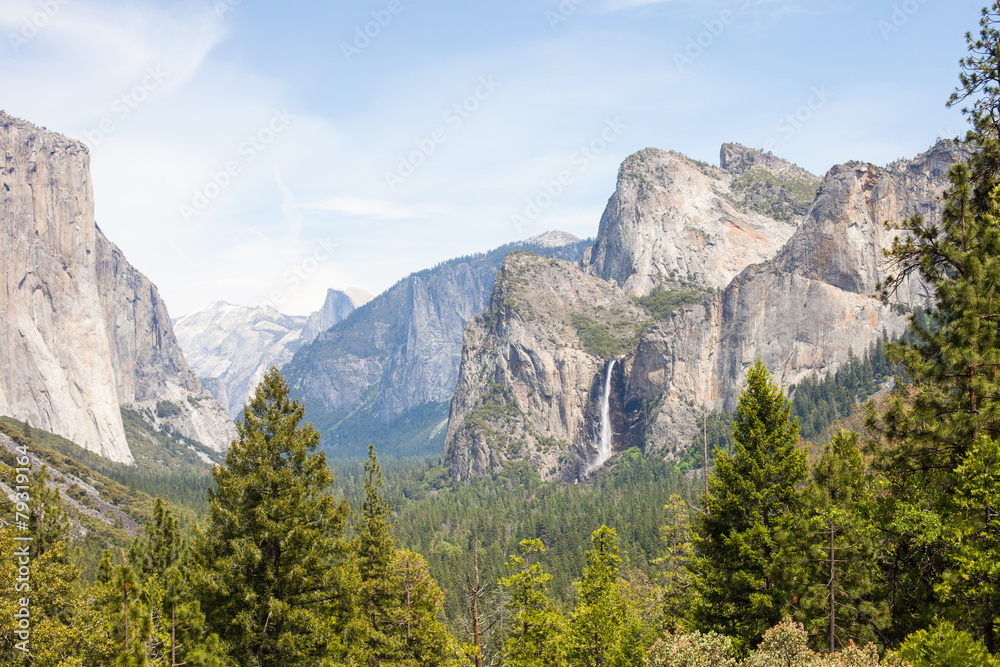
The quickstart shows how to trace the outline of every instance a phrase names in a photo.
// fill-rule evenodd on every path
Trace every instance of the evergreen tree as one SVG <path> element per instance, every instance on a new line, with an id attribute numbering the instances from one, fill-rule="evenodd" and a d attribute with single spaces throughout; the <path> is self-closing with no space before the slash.
<path id="1" fill-rule="evenodd" d="M 639 663 L 642 658 L 642 634 L 622 596 L 618 581 L 621 560 L 618 549 L 616 533 L 614 529 L 603 526 L 592 534 L 592 549 L 587 552 L 588 565 L 584 568 L 582 579 L 577 583 L 578 599 L 566 640 L 567 646 L 566 654 L 569 664 L 590 667 L 625 667 Z"/>
<path id="2" fill-rule="evenodd" d="M 500 581 L 501 585 L 507 588 L 511 596 L 509 606 L 514 613 L 510 636 L 504 647 L 504 666 L 509 667 L 558 667 L 566 664 L 562 645 L 564 641 L 565 621 L 548 596 L 548 583 L 553 577 L 544 571 L 536 559 L 546 552 L 541 540 L 533 539 L 520 542 L 520 555 L 512 554 L 507 565 L 513 573 Z"/>
<path id="3" fill-rule="evenodd" d="M 58 488 L 49 488 L 47 484 L 51 478 L 44 469 L 40 469 L 33 477 L 31 487 L 31 513 L 29 519 L 29 529 L 34 538 L 34 557 L 38 558 L 58 543 L 63 542 L 68 538 L 70 525 Z"/>
<path id="4" fill-rule="evenodd" d="M 1000 604 L 999 577 L 962 579 L 963 563 L 976 558 L 962 553 L 979 547 L 981 533 L 969 532 L 969 526 L 992 524 L 991 510 L 984 504 L 976 515 L 969 507 L 955 507 L 956 491 L 964 484 L 960 469 L 968 460 L 980 436 L 1000 437 L 1000 239 L 1000 210 L 996 189 L 1000 150 L 996 112 L 1000 105 L 1000 40 L 996 29 L 1000 5 L 983 11 L 980 35 L 967 35 L 970 55 L 962 61 L 961 86 L 949 102 L 972 101 L 965 111 L 972 124 L 967 137 L 975 151 L 969 165 L 957 165 L 949 171 L 950 185 L 940 223 L 915 216 L 899 226 L 904 233 L 887 253 L 895 272 L 881 289 L 887 299 L 904 280 L 917 276 L 934 289 L 929 323 L 911 317 L 912 338 L 890 346 L 890 357 L 903 364 L 912 382 L 907 396 L 896 400 L 881 420 L 871 419 L 871 426 L 882 430 L 886 441 L 873 448 L 887 485 L 879 521 L 885 528 L 884 579 L 895 622 L 890 640 L 896 642 L 913 631 L 926 627 L 937 612 L 983 638 L 991 652 L 996 651 L 995 626 Z"/>
<path id="5" fill-rule="evenodd" d="M 157 498 L 151 523 L 146 525 L 146 535 L 134 539 L 130 554 L 130 561 L 136 564 L 137 573 L 145 584 L 159 590 L 156 602 L 150 601 L 157 629 L 164 638 L 163 661 L 167 666 L 189 665 L 193 667 L 225 664 L 226 657 L 217 635 L 209 635 L 204 615 L 194 591 L 189 573 L 193 566 L 189 546 L 180 531 L 178 519 L 161 499 Z"/>
<path id="6" fill-rule="evenodd" d="M 393 562 L 396 550 L 396 538 L 392 535 L 391 506 L 381 497 L 382 473 L 374 447 L 370 444 L 368 459 L 365 464 L 364 500 L 355 526 L 356 536 L 354 546 L 360 583 L 358 603 L 363 626 L 361 633 L 364 646 L 363 661 L 372 667 L 394 662 L 404 651 L 404 638 L 395 622 L 403 616 Z"/>
<path id="7" fill-rule="evenodd" d="M 800 616 L 820 646 L 825 646 L 830 653 L 846 647 L 851 640 L 862 645 L 877 640 L 889 621 L 886 607 L 875 598 L 873 588 L 879 574 L 875 565 L 877 547 L 871 519 L 874 478 L 864 465 L 855 433 L 841 431 L 828 443 L 813 470 L 812 481 L 803 494 L 807 510 L 800 528 L 803 542 L 805 588 L 797 605 Z"/>
<path id="8" fill-rule="evenodd" d="M 733 637 L 737 649 L 744 653 L 758 642 L 766 630 L 779 622 L 790 603 L 787 586 L 792 577 L 789 567 L 796 554 L 795 543 L 791 536 L 792 523 L 803 505 L 797 487 L 806 477 L 805 453 L 798 449 L 798 422 L 789 420 L 789 405 L 760 359 L 748 372 L 748 385 L 741 394 L 734 424 L 734 454 L 715 451 L 716 467 L 710 478 L 710 489 L 705 512 L 696 525 L 695 545 L 698 553 L 691 566 L 698 594 L 694 609 L 695 620 L 702 629 L 715 631 Z"/>
<path id="9" fill-rule="evenodd" d="M 295 664 L 318 664 L 342 653 L 342 633 L 351 616 L 352 594 L 349 572 L 349 549 L 343 538 L 349 508 L 344 500 L 338 503 L 329 492 L 333 479 L 324 455 L 316 452 L 320 434 L 303 422 L 303 406 L 289 399 L 289 389 L 274 366 L 260 384 L 237 425 L 238 437 L 227 452 L 225 465 L 212 468 L 217 488 L 209 493 L 211 514 L 199 548 L 209 624 L 230 648 L 230 655 L 240 665 L 262 667 Z"/>
<path id="10" fill-rule="evenodd" d="M 368 459 L 365 464 L 365 495 L 355 528 L 357 534 L 354 544 L 359 583 L 358 605 L 359 621 L 352 630 L 353 644 L 352 657 L 355 661 L 375 667 L 422 665 L 427 664 L 452 665 L 465 650 L 452 640 L 438 618 L 443 596 L 436 582 L 431 578 L 426 560 L 412 551 L 397 549 L 396 538 L 392 535 L 391 506 L 381 497 L 382 473 L 374 447 L 370 446 Z"/>
<path id="11" fill-rule="evenodd" d="M 677 630 L 689 613 L 692 601 L 694 577 L 690 569 L 693 553 L 692 533 L 690 513 L 686 504 L 679 494 L 673 494 L 668 504 L 662 507 L 668 516 L 661 528 L 661 533 L 666 555 L 654 561 L 662 573 L 662 619 L 666 630 Z"/>

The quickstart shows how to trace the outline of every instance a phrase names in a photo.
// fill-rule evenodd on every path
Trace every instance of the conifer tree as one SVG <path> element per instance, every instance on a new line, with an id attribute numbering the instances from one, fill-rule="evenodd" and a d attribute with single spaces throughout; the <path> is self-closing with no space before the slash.
<path id="1" fill-rule="evenodd" d="M 540 539 L 531 539 L 520 542 L 520 554 L 511 554 L 507 566 L 513 573 L 499 582 L 507 588 L 511 596 L 509 605 L 514 614 L 509 638 L 505 644 L 503 654 L 505 667 L 557 667 L 566 665 L 563 648 L 565 627 L 565 621 L 548 595 L 548 583 L 553 577 L 543 570 L 537 559 L 546 551 Z"/>
<path id="2" fill-rule="evenodd" d="M 442 594 L 436 582 L 430 576 L 427 564 L 423 557 L 411 551 L 397 549 L 397 542 L 392 533 L 391 506 L 381 497 L 382 473 L 374 447 L 370 446 L 368 459 L 365 464 L 365 495 L 355 528 L 354 550 L 359 580 L 358 609 L 360 617 L 352 632 L 354 649 L 350 652 L 354 660 L 372 667 L 381 667 L 424 664 L 447 665 L 455 661 L 460 651 L 437 618 L 442 602 Z"/>
<path id="3" fill-rule="evenodd" d="M 741 394 L 734 424 L 734 451 L 732 455 L 715 450 L 716 468 L 710 479 L 710 492 L 706 502 L 706 511 L 697 523 L 695 544 L 698 554 L 692 564 L 698 595 L 693 612 L 699 627 L 733 637 L 736 649 L 743 653 L 758 643 L 764 632 L 780 621 L 790 602 L 787 585 L 793 574 L 789 568 L 797 553 L 792 531 L 794 520 L 802 505 L 797 487 L 806 477 L 805 454 L 797 448 L 798 422 L 789 420 L 789 405 L 760 359 L 748 372 L 747 386 Z"/>
<path id="4" fill-rule="evenodd" d="M 857 434 L 841 431 L 827 444 L 813 470 L 811 482 L 803 494 L 807 510 L 800 527 L 804 559 L 804 587 L 797 605 L 800 616 L 817 642 L 831 653 L 848 645 L 850 641 L 862 644 L 883 639 L 880 634 L 889 621 L 886 606 L 874 596 L 873 588 L 879 574 L 875 565 L 877 547 L 872 521 L 874 476 L 865 469 L 859 447 Z"/>
<path id="5" fill-rule="evenodd" d="M 668 516 L 661 527 L 661 535 L 664 546 L 665 555 L 653 562 L 661 569 L 663 582 L 662 589 L 662 615 L 665 630 L 677 630 L 689 613 L 692 600 L 694 577 L 690 569 L 693 555 L 692 529 L 689 509 L 679 494 L 672 494 L 668 504 L 662 507 Z"/>
<path id="6" fill-rule="evenodd" d="M 880 289 L 887 299 L 905 278 L 918 277 L 934 290 L 928 319 L 911 317 L 912 340 L 890 345 L 890 358 L 903 364 L 912 382 L 906 397 L 895 400 L 882 419 L 870 419 L 871 426 L 882 431 L 885 441 L 872 449 L 888 488 L 881 505 L 880 523 L 886 530 L 883 579 L 889 583 L 883 597 L 892 601 L 895 622 L 891 640 L 897 642 L 910 633 L 928 626 L 937 612 L 983 639 L 992 653 L 998 649 L 994 631 L 1000 607 L 1000 582 L 967 579 L 968 549 L 976 550 L 981 534 L 969 527 L 992 524 L 991 510 L 984 504 L 978 512 L 955 506 L 956 492 L 964 483 L 962 470 L 976 470 L 974 445 L 981 436 L 1000 438 L 1000 208 L 997 189 L 1000 146 L 997 111 L 1000 107 L 1000 4 L 984 10 L 979 36 L 967 35 L 969 54 L 962 62 L 959 88 L 948 103 L 969 102 L 964 111 L 972 123 L 966 139 L 974 152 L 969 165 L 957 165 L 949 171 L 950 187 L 940 221 L 914 216 L 899 226 L 902 233 L 887 254 L 894 272 Z"/>
<path id="7" fill-rule="evenodd" d="M 211 627 L 229 647 L 231 656 L 239 665 L 258 667 L 318 663 L 342 654 L 342 633 L 351 616 L 352 594 L 348 566 L 349 550 L 343 536 L 349 510 L 346 501 L 337 502 L 329 492 L 333 478 L 323 454 L 316 452 L 320 436 L 311 425 L 303 423 L 303 406 L 289 398 L 289 389 L 277 369 L 272 366 L 237 422 L 238 437 L 227 451 L 225 465 L 212 468 L 217 488 L 209 494 L 211 514 L 199 547 L 206 611 Z"/>
<path id="8" fill-rule="evenodd" d="M 356 536 L 354 546 L 360 582 L 358 605 L 363 624 L 364 661 L 372 667 L 389 663 L 403 651 L 404 643 L 395 623 L 402 615 L 398 585 L 394 576 L 393 562 L 397 543 L 392 533 L 391 506 L 381 497 L 382 473 L 374 447 L 370 444 L 368 459 L 365 464 L 364 500 L 355 526 Z"/>
<path id="9" fill-rule="evenodd" d="M 566 654 L 570 664 L 588 667 L 626 667 L 637 664 L 642 660 L 642 638 L 638 623 L 633 619 L 621 593 L 618 580 L 621 561 L 618 548 L 616 530 L 603 525 L 591 535 L 592 547 L 587 553 L 587 563 L 581 581 L 577 582 L 578 598 L 566 640 L 567 646 Z"/>

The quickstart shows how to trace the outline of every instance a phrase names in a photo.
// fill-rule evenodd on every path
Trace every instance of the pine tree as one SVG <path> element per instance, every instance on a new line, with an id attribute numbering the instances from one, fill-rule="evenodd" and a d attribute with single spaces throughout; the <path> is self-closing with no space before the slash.
<path id="1" fill-rule="evenodd" d="M 856 434 L 842 431 L 828 443 L 813 470 L 811 482 L 803 494 L 807 510 L 799 530 L 802 537 L 805 588 L 797 605 L 800 616 L 820 646 L 825 646 L 830 653 L 845 647 L 852 641 L 862 644 L 881 639 L 881 632 L 889 622 L 887 608 L 874 596 L 873 587 L 879 575 L 875 563 L 877 548 L 872 520 L 874 476 L 865 469 Z"/>
<path id="2" fill-rule="evenodd" d="M 710 492 L 706 502 L 706 512 L 697 523 L 695 544 L 698 554 L 691 566 L 698 594 L 693 613 L 700 628 L 732 636 L 737 649 L 744 653 L 759 642 L 764 632 L 780 621 L 790 602 L 786 585 L 792 577 L 789 566 L 796 556 L 795 542 L 791 535 L 795 515 L 801 510 L 802 502 L 796 487 L 806 478 L 805 454 L 798 449 L 798 424 L 789 420 L 789 404 L 778 387 L 772 383 L 768 370 L 759 359 L 747 374 L 748 385 L 741 394 L 734 424 L 734 451 L 732 455 L 715 450 L 716 468 L 710 479 Z"/>
<path id="3" fill-rule="evenodd" d="M 577 583 L 578 601 L 573 614 L 566 640 L 567 646 L 566 654 L 569 664 L 590 667 L 625 667 L 639 663 L 642 658 L 642 634 L 623 598 L 618 581 L 621 560 L 618 548 L 616 530 L 603 526 L 591 535 L 592 547 L 587 553 L 588 565 L 584 568 L 582 579 Z"/>
<path id="4" fill-rule="evenodd" d="M 692 538 L 690 511 L 680 495 L 672 494 L 668 504 L 663 507 L 667 517 L 661 528 L 661 533 L 665 555 L 654 562 L 662 571 L 662 612 L 663 622 L 666 630 L 677 630 L 689 613 L 693 595 L 693 576 L 690 569 L 694 552 Z"/>
<path id="5" fill-rule="evenodd" d="M 397 542 L 392 533 L 391 506 L 381 497 L 382 474 L 374 446 L 369 446 L 369 459 L 365 462 L 365 495 L 355 528 L 354 550 L 359 580 L 358 609 L 360 618 L 352 632 L 355 638 L 352 656 L 355 660 L 373 667 L 432 664 L 439 665 L 453 664 L 461 650 L 451 639 L 437 617 L 442 603 L 442 592 L 430 575 L 427 564 L 423 557 L 411 551 L 397 549 Z"/>
<path id="6" fill-rule="evenodd" d="M 365 464 L 364 500 L 355 525 L 356 536 L 354 546 L 360 582 L 358 605 L 364 628 L 362 632 L 364 647 L 363 660 L 372 667 L 392 663 L 404 650 L 403 638 L 394 622 L 403 616 L 398 587 L 393 566 L 397 542 L 392 534 L 391 507 L 381 496 L 382 474 L 374 446 L 370 445 L 368 459 Z"/>
<path id="7" fill-rule="evenodd" d="M 323 454 L 315 452 L 320 436 L 311 425 L 302 423 L 304 407 L 288 398 L 289 390 L 276 368 L 271 367 L 237 424 L 238 437 L 227 452 L 225 465 L 212 468 L 217 489 L 209 492 L 211 515 L 198 548 L 209 624 L 230 648 L 231 656 L 239 665 L 262 667 L 319 662 L 342 653 L 342 633 L 351 616 L 352 594 L 349 572 L 349 551 L 343 535 L 349 510 L 346 501 L 337 502 L 328 491 L 334 479 Z"/>
<path id="8" fill-rule="evenodd" d="M 50 479 L 48 474 L 44 469 L 40 469 L 34 476 L 32 481 L 31 498 L 31 513 L 29 519 L 29 529 L 34 537 L 34 558 L 38 558 L 57 544 L 64 541 L 68 538 L 70 525 L 58 488 L 48 488 L 47 484 Z"/>
<path id="9" fill-rule="evenodd" d="M 562 645 L 566 628 L 565 621 L 548 596 L 548 583 L 553 577 L 544 571 L 537 559 L 546 551 L 540 539 L 533 539 L 520 542 L 520 554 L 512 554 L 507 566 L 513 573 L 500 581 L 501 585 L 507 588 L 511 596 L 509 605 L 514 614 L 509 638 L 504 647 L 504 666 L 509 667 L 557 667 L 566 665 Z"/>
<path id="10" fill-rule="evenodd" d="M 969 526 L 992 524 L 991 508 L 955 507 L 956 492 L 964 483 L 960 469 L 976 469 L 974 446 L 981 436 L 1000 437 L 1000 214 L 996 188 L 1000 158 L 996 113 L 1000 106 L 1000 35 L 997 31 L 1000 4 L 984 11 L 979 37 L 967 36 L 970 55 L 962 61 L 961 85 L 949 102 L 972 101 L 964 111 L 973 124 L 966 137 L 974 151 L 969 165 L 957 165 L 949 171 L 950 185 L 940 223 L 915 216 L 899 226 L 904 233 L 887 253 L 895 273 L 887 279 L 881 293 L 887 298 L 906 278 L 917 276 L 934 289 L 929 319 L 910 317 L 911 339 L 890 345 L 890 358 L 903 364 L 912 382 L 906 397 L 895 400 L 882 419 L 870 419 L 870 426 L 883 432 L 884 440 L 872 448 L 887 486 L 879 520 L 886 532 L 883 579 L 889 583 L 883 597 L 892 600 L 895 623 L 892 642 L 928 625 L 936 612 L 983 638 L 991 652 L 998 650 L 994 627 L 1000 607 L 1000 576 L 967 578 L 965 551 L 977 549 L 981 533 L 969 530 Z"/>

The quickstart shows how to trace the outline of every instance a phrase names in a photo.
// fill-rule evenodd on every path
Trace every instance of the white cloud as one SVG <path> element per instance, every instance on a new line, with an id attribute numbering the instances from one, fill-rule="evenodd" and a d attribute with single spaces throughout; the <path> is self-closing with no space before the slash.
<path id="1" fill-rule="evenodd" d="M 351 217 L 383 220 L 402 219 L 420 216 L 413 208 L 401 207 L 383 200 L 373 199 L 367 199 L 351 196 L 336 196 L 318 202 L 303 204 L 302 207 L 338 213 Z"/>

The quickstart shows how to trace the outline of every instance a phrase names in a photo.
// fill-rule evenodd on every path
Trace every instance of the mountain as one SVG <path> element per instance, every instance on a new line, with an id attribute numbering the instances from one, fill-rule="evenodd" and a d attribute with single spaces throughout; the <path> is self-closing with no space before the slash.
<path id="1" fill-rule="evenodd" d="M 759 356 L 785 388 L 811 375 L 836 371 L 853 350 L 860 352 L 884 335 L 904 331 L 907 311 L 926 303 L 929 290 L 915 279 L 903 285 L 890 304 L 871 296 L 886 272 L 882 255 L 897 233 L 885 227 L 914 215 L 938 216 L 948 167 L 969 157 L 966 148 L 946 139 L 918 157 L 883 168 L 859 161 L 836 166 L 827 173 L 793 232 L 778 249 L 773 239 L 784 232 L 781 220 L 755 218 L 763 232 L 743 238 L 746 229 L 727 207 L 724 169 L 705 167 L 676 154 L 646 150 L 625 160 L 584 271 L 571 266 L 549 267 L 543 260 L 508 261 L 485 314 L 469 325 L 443 458 L 456 478 L 498 472 L 508 459 L 529 459 L 549 478 L 576 479 L 586 474 L 600 454 L 602 425 L 607 424 L 613 453 L 638 445 L 649 453 L 672 458 L 698 434 L 698 419 L 705 409 L 734 410 L 746 371 Z M 786 173 L 796 180 L 808 178 L 779 159 L 729 144 L 723 146 L 721 163 L 733 173 Z M 756 209 L 782 211 L 791 200 L 780 187 L 757 187 Z M 740 240 L 732 255 L 701 242 L 728 225 L 737 225 L 724 236 Z M 648 319 L 629 333 L 625 311 L 627 296 L 646 310 Z M 712 289 L 725 274 L 753 255 L 766 258 L 741 268 L 722 289 Z M 607 280 L 599 287 L 588 273 Z M 581 349 L 592 357 L 581 363 Z"/>
<path id="2" fill-rule="evenodd" d="M 283 366 L 302 345 L 312 341 L 323 331 L 343 320 L 358 307 L 371 299 L 371 295 L 361 289 L 349 288 L 345 290 L 328 289 L 323 308 L 306 317 L 283 315 L 271 306 L 253 307 L 233 305 L 220 301 L 173 321 L 177 337 L 187 359 L 208 391 L 227 407 L 231 416 L 236 419 L 241 413 L 244 405 L 271 365 Z"/>
<path id="3" fill-rule="evenodd" d="M 383 453 L 410 454 L 438 454 L 443 444 L 448 407 L 457 379 L 462 347 L 463 330 L 468 320 L 485 309 L 498 269 L 507 253 L 522 249 L 578 262 L 590 243 L 563 232 L 549 232 L 526 241 L 509 244 L 485 253 L 449 260 L 433 268 L 409 275 L 300 349 L 282 369 L 295 397 L 303 399 L 310 419 L 321 432 L 325 446 L 339 453 L 362 453 L 370 441 Z"/>
<path id="4" fill-rule="evenodd" d="M 665 279 L 674 278 L 721 290 L 746 266 L 769 259 L 787 242 L 815 194 L 821 179 L 780 159 L 728 143 L 722 147 L 721 168 L 697 162 L 677 153 L 648 148 L 628 157 L 619 170 L 617 185 L 603 214 L 595 244 L 583 261 L 590 273 L 617 284 L 631 294 L 644 296 Z"/>
<path id="5" fill-rule="evenodd" d="M 573 477 L 583 477 L 589 461 L 585 450 L 573 444 L 593 441 L 608 359 L 631 348 L 641 332 L 651 324 L 648 313 L 624 291 L 610 283 L 586 273 L 570 262 L 518 251 L 507 256 L 499 273 L 486 313 L 474 318 L 466 328 L 458 383 L 451 406 L 444 458 L 458 479 L 502 470 L 504 460 L 529 458 L 545 479 L 571 467 Z"/>
<path id="6" fill-rule="evenodd" d="M 0 276 L 0 414 L 23 420 L 64 437 L 115 462 L 133 462 L 121 409 L 128 409 L 148 420 L 217 451 L 224 451 L 236 432 L 224 408 L 206 393 L 188 365 L 175 338 L 168 312 L 154 285 L 128 262 L 120 250 L 105 237 L 95 222 L 88 150 L 84 145 L 0 112 L 0 236 Z"/>

